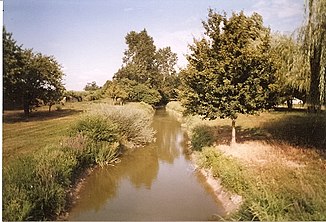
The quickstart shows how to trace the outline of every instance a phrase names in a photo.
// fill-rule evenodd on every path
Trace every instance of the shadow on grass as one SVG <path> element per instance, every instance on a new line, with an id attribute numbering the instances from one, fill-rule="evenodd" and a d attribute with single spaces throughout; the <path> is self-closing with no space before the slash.
<path id="1" fill-rule="evenodd" d="M 269 122 L 261 123 L 259 128 L 244 128 L 240 126 L 236 126 L 236 138 L 238 143 L 243 143 L 247 141 L 265 141 L 269 142 L 273 141 L 281 143 L 289 144 L 293 146 L 307 149 L 314 148 L 326 153 L 326 114 L 313 114 L 301 113 L 295 114 L 291 113 L 291 115 L 285 115 L 278 119 Z M 207 126 L 209 130 L 216 132 L 216 144 L 230 144 L 231 140 L 232 127 L 228 125 L 224 125 L 220 126 Z"/>
<path id="2" fill-rule="evenodd" d="M 326 114 L 302 114 L 300 115 L 285 115 L 277 121 L 268 122 L 262 125 L 262 129 L 267 132 L 271 134 L 273 139 L 279 141 L 288 143 L 295 146 L 299 146 L 303 148 L 315 148 L 321 150 L 326 151 Z"/>
<path id="3" fill-rule="evenodd" d="M 65 110 L 52 111 L 50 112 L 45 110 L 39 111 L 37 111 L 30 113 L 29 117 L 26 117 L 23 112 L 24 111 L 5 111 L 3 115 L 3 123 L 11 123 L 24 122 L 43 121 L 65 117 L 77 114 L 81 112 L 82 112 L 82 110 L 68 109 L 63 109 Z"/>
<path id="4" fill-rule="evenodd" d="M 241 126 L 237 126 L 236 129 L 236 139 L 238 143 L 243 143 L 247 141 L 265 140 L 265 141 L 270 139 L 270 135 L 259 128 L 242 128 Z M 231 139 L 232 127 L 227 125 L 222 126 L 209 127 L 211 131 L 212 130 L 216 132 L 216 140 L 215 140 L 217 144 L 225 144 L 229 145 L 231 143 Z"/>

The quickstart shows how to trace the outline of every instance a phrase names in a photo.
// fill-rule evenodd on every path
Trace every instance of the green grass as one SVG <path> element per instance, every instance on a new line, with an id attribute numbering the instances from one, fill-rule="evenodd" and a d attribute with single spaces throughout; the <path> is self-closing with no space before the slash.
<path id="1" fill-rule="evenodd" d="M 234 213 L 226 219 L 243 220 L 262 220 L 267 221 L 290 220 L 318 220 L 322 221 L 326 220 L 326 205 L 325 201 L 326 195 L 326 176 L 323 169 L 319 169 L 324 164 L 314 164 L 312 158 L 305 168 L 299 169 L 288 168 L 277 163 L 273 163 L 258 167 L 249 167 L 241 163 L 236 159 L 226 156 L 221 153 L 214 147 L 204 148 L 202 152 L 197 152 L 197 162 L 200 167 L 211 169 L 214 176 L 220 179 L 223 187 L 232 192 L 240 195 L 244 198 L 244 202 L 238 212 Z"/>
<path id="2" fill-rule="evenodd" d="M 38 111 L 31 114 L 31 117 L 27 119 L 23 117 L 21 113 L 16 111 L 5 112 L 4 116 L 3 131 L 3 160 L 4 165 L 22 155 L 32 153 L 43 148 L 48 145 L 59 143 L 66 134 L 69 128 L 79 116 L 81 110 L 68 110 L 56 111 L 49 112 L 45 110 Z"/>

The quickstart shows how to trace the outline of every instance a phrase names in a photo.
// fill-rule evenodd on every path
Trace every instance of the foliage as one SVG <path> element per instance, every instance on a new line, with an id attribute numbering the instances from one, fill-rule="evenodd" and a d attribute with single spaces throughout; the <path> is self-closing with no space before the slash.
<path id="1" fill-rule="evenodd" d="M 133 143 L 138 146 L 154 140 L 154 133 L 151 127 L 151 118 L 154 112 L 152 107 L 146 104 L 141 104 L 116 109 L 111 106 L 98 104 L 93 111 L 81 117 L 71 129 L 71 136 L 62 140 L 60 144 L 50 141 L 56 145 L 48 146 L 44 146 L 37 150 L 28 154 L 21 158 L 14 160 L 3 169 L 3 219 L 12 221 L 15 220 L 54 220 L 67 206 L 67 192 L 83 170 L 96 164 L 102 166 L 109 164 L 116 161 L 121 151 L 121 142 L 125 142 L 125 146 L 129 145 Z M 44 122 L 41 128 L 46 131 L 48 128 L 43 128 Z M 51 130 L 54 125 L 50 125 Z M 33 126 L 34 130 L 38 128 Z"/>
<path id="2" fill-rule="evenodd" d="M 134 31 L 129 32 L 126 36 L 126 44 L 128 45 L 128 49 L 124 52 L 123 63 L 122 67 L 115 74 L 113 78 L 114 79 L 112 83 L 108 82 L 109 88 L 109 93 L 112 98 L 120 97 L 121 98 L 127 98 L 127 93 L 130 100 L 133 101 L 144 101 L 153 104 L 158 102 L 154 102 L 158 97 L 152 95 L 159 91 L 160 93 L 160 99 L 165 100 L 160 103 L 166 103 L 171 98 L 176 98 L 176 92 L 175 90 L 178 86 L 178 77 L 176 74 L 175 66 L 177 61 L 177 57 L 176 53 L 173 53 L 170 47 L 167 47 L 157 50 L 152 37 L 148 35 L 148 34 L 145 28 L 144 30 L 138 33 Z M 141 92 L 147 92 L 140 97 L 147 97 L 141 99 L 137 98 L 133 95 L 131 95 L 132 91 L 139 91 L 141 87 Z M 144 90 L 144 86 L 148 87 L 149 89 Z M 127 78 L 130 82 L 126 81 Z"/>
<path id="3" fill-rule="evenodd" d="M 81 118 L 81 119 L 77 121 L 76 125 L 73 127 L 72 132 L 73 135 L 80 133 L 85 136 L 96 142 L 106 141 L 107 142 L 114 142 L 118 140 L 117 127 L 117 125 L 115 124 L 109 119 L 99 115 L 86 115 Z"/>
<path id="4" fill-rule="evenodd" d="M 195 40 L 193 45 L 190 46 L 191 53 L 187 58 L 189 63 L 187 68 L 183 70 L 181 75 L 183 86 L 181 100 L 186 109 L 186 114 L 197 114 L 209 119 L 224 118 L 229 118 L 233 120 L 233 130 L 235 125 L 235 120 L 239 113 L 246 114 L 254 114 L 261 110 L 270 108 L 275 105 L 277 92 L 276 89 L 275 67 L 270 56 L 270 31 L 263 26 L 263 22 L 261 16 L 256 13 L 249 17 L 242 12 L 238 14 L 234 13 L 228 20 L 226 14 L 222 15 L 209 10 L 208 21 L 203 23 L 206 37 L 200 40 Z M 235 129 L 232 134 L 235 135 Z M 234 138 L 231 142 L 235 142 Z"/>
<path id="5" fill-rule="evenodd" d="M 306 21 L 305 25 L 302 30 L 302 34 L 305 52 L 310 65 L 310 79 L 309 98 L 309 102 L 313 109 L 320 109 L 320 105 L 326 104 L 326 38 L 326 27 L 325 29 L 326 17 L 325 13 L 326 7 L 326 2 L 323 0 L 306 0 Z"/>
<path id="6" fill-rule="evenodd" d="M 262 109 L 273 107 L 275 96 L 274 90 L 275 75 L 275 69 L 269 56 L 269 30 L 262 25 L 262 17 L 255 13 L 250 17 L 245 16 L 243 12 L 235 14 L 228 20 L 225 15 L 221 15 L 209 10 L 208 21 L 203 23 L 206 31 L 205 34 L 209 39 L 196 40 L 194 44 L 190 48 L 192 52 L 188 57 L 189 64 L 187 69 L 183 71 L 182 79 L 184 84 L 183 97 L 183 103 L 188 113 L 202 114 L 205 118 L 214 119 L 218 117 L 236 119 L 238 113 L 243 113 L 252 114 Z"/>
<path id="7" fill-rule="evenodd" d="M 62 83 L 63 73 L 60 66 L 53 56 L 47 56 L 40 53 L 35 53 L 31 50 L 22 49 L 22 46 L 18 46 L 11 33 L 7 33 L 5 29 L 3 29 L 3 33 L 4 39 L 3 38 L 4 52 L 4 68 L 3 72 L 4 80 L 4 97 L 7 103 L 15 103 L 23 106 L 25 114 L 29 114 L 30 107 L 36 99 L 40 99 L 47 103 L 57 102 L 63 94 L 64 87 Z"/>
<path id="8" fill-rule="evenodd" d="M 75 100 L 79 102 L 83 101 L 88 93 L 84 91 L 77 91 L 69 90 L 71 91 L 66 91 L 64 92 L 64 96 L 67 97 L 67 101 L 70 100 Z"/>
<path id="9" fill-rule="evenodd" d="M 94 81 L 90 83 L 87 83 L 87 84 L 84 88 L 85 91 L 94 91 L 100 89 L 99 85 L 98 87 L 95 81 Z"/>
<path id="10" fill-rule="evenodd" d="M 191 141 L 192 149 L 197 151 L 201 151 L 203 147 L 210 146 L 215 142 L 215 134 L 212 128 L 209 127 L 205 125 L 197 125 L 192 131 Z"/>
<path id="11" fill-rule="evenodd" d="M 115 100 L 118 98 L 123 98 L 121 99 L 126 100 L 129 96 L 130 87 L 133 85 L 133 82 L 134 81 L 126 79 L 122 79 L 119 81 L 115 80 L 111 81 L 109 80 L 104 84 L 103 88 L 104 94 Z M 138 84 L 135 82 L 134 84 Z"/>
<path id="12" fill-rule="evenodd" d="M 134 31 L 129 32 L 125 37 L 128 48 L 124 53 L 123 61 L 124 65 L 115 75 L 114 78 L 117 79 L 127 78 L 127 79 L 136 81 L 138 83 L 145 84 L 151 87 L 157 87 L 161 79 L 159 78 L 158 73 L 157 67 L 155 67 L 155 57 L 156 47 L 154 44 L 153 38 L 148 35 L 148 34 L 145 28 L 144 30 L 138 33 Z"/>
<path id="13" fill-rule="evenodd" d="M 84 100 L 89 101 L 99 100 L 104 97 L 103 96 L 102 90 L 94 90 L 92 91 L 85 91 L 87 92 L 84 97 Z"/>
<path id="14" fill-rule="evenodd" d="M 151 105 L 155 105 L 159 103 L 160 102 L 162 97 L 158 91 L 154 89 L 151 89 L 144 84 L 138 84 L 132 88 L 132 90 L 129 95 L 130 100 L 133 101 L 144 102 Z"/>
<path id="15" fill-rule="evenodd" d="M 117 126 L 120 138 L 123 143 L 128 146 L 130 142 L 132 146 L 140 146 L 152 141 L 153 141 L 154 137 L 154 132 L 151 126 L 152 116 L 154 114 L 149 114 L 147 108 L 137 109 L 132 109 L 128 106 L 116 107 L 112 108 L 104 104 L 100 104 L 94 108 L 92 112 L 95 115 L 103 116 L 101 117 L 108 119 Z"/>
<path id="16" fill-rule="evenodd" d="M 274 57 L 275 63 L 277 66 L 277 72 L 276 72 L 278 88 L 279 88 L 281 98 L 284 98 L 282 102 L 285 100 L 289 100 L 295 97 L 305 101 L 309 86 L 309 65 L 307 61 L 304 56 L 304 53 L 302 49 L 302 44 L 292 36 L 280 35 L 274 34 L 272 38 L 271 50 Z"/>

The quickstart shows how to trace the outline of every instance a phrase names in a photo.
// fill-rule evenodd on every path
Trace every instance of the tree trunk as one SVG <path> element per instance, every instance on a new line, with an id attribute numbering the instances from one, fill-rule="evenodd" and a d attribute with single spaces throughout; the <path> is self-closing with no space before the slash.
<path id="1" fill-rule="evenodd" d="M 24 102 L 23 107 L 24 111 L 24 115 L 27 117 L 28 117 L 30 113 L 30 109 L 29 104 L 28 102 Z"/>
<path id="2" fill-rule="evenodd" d="M 311 72 L 310 85 L 308 101 L 308 111 L 311 112 L 316 112 L 320 110 L 320 88 L 319 90 L 320 82 L 320 72 L 321 66 L 320 62 L 321 58 L 321 51 L 320 46 L 312 45 L 313 49 L 312 54 L 310 57 L 310 68 Z"/>
<path id="3" fill-rule="evenodd" d="M 293 102 L 292 98 L 287 100 L 287 104 L 288 110 L 292 110 L 293 106 L 293 104 L 292 100 Z"/>
<path id="4" fill-rule="evenodd" d="M 236 144 L 236 131 L 235 126 L 236 122 L 235 119 L 232 119 L 232 133 L 231 146 L 235 144 Z"/>

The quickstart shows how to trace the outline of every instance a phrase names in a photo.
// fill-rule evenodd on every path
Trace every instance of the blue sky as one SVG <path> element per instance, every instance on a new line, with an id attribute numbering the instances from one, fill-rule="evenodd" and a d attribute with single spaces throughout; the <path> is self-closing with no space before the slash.
<path id="1" fill-rule="evenodd" d="M 153 37 L 155 45 L 159 48 L 169 46 L 178 54 L 178 66 L 183 67 L 187 64 L 184 56 L 188 51 L 187 45 L 192 43 L 192 39 L 202 37 L 203 31 L 201 21 L 207 19 L 207 10 L 210 6 L 218 12 L 226 11 L 229 15 L 233 11 L 244 10 L 247 15 L 255 11 L 263 16 L 265 25 L 271 27 L 272 31 L 278 31 L 288 33 L 293 31 L 302 24 L 304 12 L 303 8 L 304 0 L 163 0 L 5 0 L 4 5 L 4 24 L 9 32 L 12 32 L 15 40 L 26 48 L 32 48 L 36 51 L 48 55 L 53 55 L 62 66 L 65 74 L 65 85 L 68 90 L 81 90 L 89 82 L 96 81 L 100 86 L 110 79 L 121 66 L 123 53 L 126 48 L 125 39 L 126 34 L 131 31 L 140 31 L 146 28 L 149 35 Z"/>

